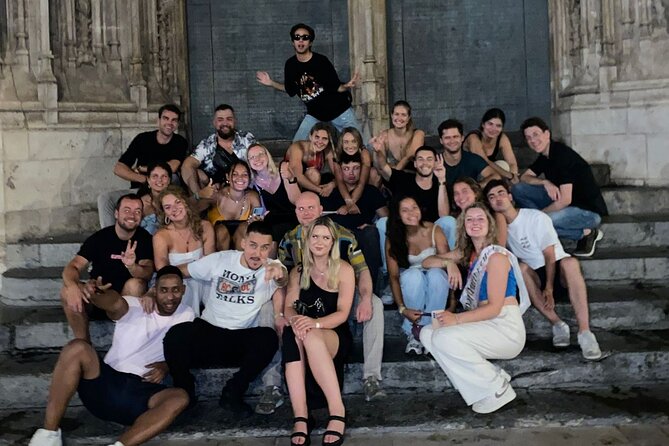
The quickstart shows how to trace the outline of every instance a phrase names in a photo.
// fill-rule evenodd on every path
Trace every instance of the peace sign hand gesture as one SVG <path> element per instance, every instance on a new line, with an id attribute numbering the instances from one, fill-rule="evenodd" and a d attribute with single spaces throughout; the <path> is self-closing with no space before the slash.
<path id="1" fill-rule="evenodd" d="M 130 269 L 136 262 L 136 255 L 135 251 L 137 246 L 137 241 L 128 240 L 127 246 L 125 251 L 122 251 L 120 255 L 116 254 L 112 254 L 111 257 L 113 259 L 120 259 L 126 268 Z"/>

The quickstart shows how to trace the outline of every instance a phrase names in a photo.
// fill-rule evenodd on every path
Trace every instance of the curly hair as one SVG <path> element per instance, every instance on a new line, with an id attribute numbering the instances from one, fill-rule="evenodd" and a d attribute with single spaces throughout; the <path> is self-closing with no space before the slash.
<path id="1" fill-rule="evenodd" d="M 319 217 L 308 225 L 303 233 L 303 240 L 304 246 L 302 260 L 302 271 L 300 281 L 300 287 L 303 289 L 308 289 L 310 285 L 310 271 L 314 264 L 313 256 L 310 250 L 310 242 L 313 231 L 316 226 L 323 226 L 328 229 L 332 237 L 333 244 L 329 254 L 328 262 L 327 281 L 328 288 L 333 289 L 337 288 L 339 283 L 340 256 L 339 245 L 336 227 L 330 218 L 326 217 Z"/>
<path id="2" fill-rule="evenodd" d="M 452 187 L 454 188 L 456 184 L 462 183 L 467 184 L 474 193 L 475 197 L 475 202 L 480 202 L 485 203 L 483 194 L 482 189 L 478 182 L 470 177 L 463 177 L 465 176 L 459 178 L 454 182 Z M 458 209 L 459 212 L 462 212 L 462 209 Z"/>
<path id="3" fill-rule="evenodd" d="M 184 190 L 180 187 L 172 184 L 165 188 L 158 196 L 157 218 L 161 229 L 167 226 L 165 213 L 163 207 L 163 200 L 165 196 L 172 195 L 182 202 L 186 210 L 189 226 L 193 234 L 194 239 L 201 241 L 203 240 L 203 231 L 201 219 L 197 213 L 193 211 L 188 201 L 188 196 Z"/>
<path id="4" fill-rule="evenodd" d="M 461 263 L 466 266 L 470 260 L 471 256 L 474 251 L 474 244 L 470 237 L 466 232 L 465 225 L 466 214 L 471 209 L 481 209 L 486 216 L 488 223 L 488 232 L 486 236 L 485 245 L 486 246 L 497 243 L 497 227 L 496 222 L 485 203 L 480 202 L 476 202 L 464 210 L 459 216 L 457 220 L 457 234 L 456 249 L 461 251 L 462 253 Z"/>
<path id="5" fill-rule="evenodd" d="M 386 236 L 390 243 L 389 255 L 397 261 L 399 268 L 407 268 L 410 266 L 408 261 L 409 251 L 409 247 L 407 239 L 407 226 L 402 222 L 400 214 L 400 205 L 402 201 L 409 199 L 417 203 L 414 197 L 409 196 L 405 196 L 400 198 L 394 198 L 391 200 L 388 219 Z M 421 217 L 419 221 L 419 226 L 424 226 L 423 218 L 421 212 Z"/>

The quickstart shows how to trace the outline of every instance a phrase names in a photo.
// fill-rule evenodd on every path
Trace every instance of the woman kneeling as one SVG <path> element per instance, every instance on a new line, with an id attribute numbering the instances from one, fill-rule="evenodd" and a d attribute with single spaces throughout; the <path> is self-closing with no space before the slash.
<path id="1" fill-rule="evenodd" d="M 486 360 L 515 358 L 523 349 L 525 342 L 525 329 L 521 314 L 529 307 L 529 299 L 516 258 L 506 248 L 496 245 L 496 229 L 494 220 L 483 203 L 475 203 L 462 212 L 458 220 L 458 249 L 462 254 L 462 261 L 470 265 L 468 278 L 460 300 L 466 311 L 458 314 L 446 311 L 435 316 L 435 328 L 427 326 L 420 333 L 421 342 L 432 354 L 465 401 L 476 413 L 489 413 L 497 410 L 514 399 L 516 395 L 509 383 L 510 377 L 505 371 Z M 516 296 L 516 285 L 520 296 L 520 307 Z"/>

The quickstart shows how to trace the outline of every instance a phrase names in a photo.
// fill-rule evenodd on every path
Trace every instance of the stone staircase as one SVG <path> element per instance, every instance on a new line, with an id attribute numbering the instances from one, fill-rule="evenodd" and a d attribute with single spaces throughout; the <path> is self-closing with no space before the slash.
<path id="1" fill-rule="evenodd" d="M 512 383 L 520 397 L 498 414 L 480 417 L 468 410 L 435 362 L 424 357 L 417 358 L 404 355 L 404 340 L 398 336 L 400 317 L 392 307 L 385 311 L 386 346 L 384 352 L 383 387 L 390 396 L 377 402 L 365 403 L 361 396 L 362 352 L 359 336 L 347 370 L 344 389 L 350 418 L 349 433 L 460 429 L 464 426 L 497 428 L 506 426 L 599 425 L 613 422 L 633 423 L 648 422 L 666 425 L 669 414 L 669 188 L 604 187 L 603 192 L 611 214 L 603 223 L 604 236 L 595 256 L 581 262 L 589 289 L 591 321 L 606 357 L 596 362 L 584 361 L 576 344 L 557 352 L 551 345 L 549 324 L 532 308 L 525 317 L 529 340 L 524 351 L 514 360 L 498 362 L 513 376 Z M 77 251 L 84 235 L 8 243 L 6 249 L 8 270 L 2 275 L 0 303 L 0 427 L 0 444 L 24 444 L 40 419 L 58 349 L 72 337 L 58 302 L 61 268 Z M 215 400 L 223 382 L 231 375 L 232 369 L 209 369 L 196 371 L 203 402 L 194 412 L 151 445 L 205 437 L 224 439 L 237 436 L 263 437 L 288 434 L 290 412 L 288 403 L 273 417 L 254 416 L 250 420 L 221 422 Z M 100 422 L 82 410 L 76 397 L 63 425 L 71 444 L 103 444 L 116 429 Z M 113 325 L 109 322 L 92 322 L 91 329 L 94 345 L 102 351 L 109 347 Z M 557 303 L 557 311 L 575 330 L 573 312 L 565 300 Z M 249 393 L 252 400 L 260 389 L 254 386 Z"/>

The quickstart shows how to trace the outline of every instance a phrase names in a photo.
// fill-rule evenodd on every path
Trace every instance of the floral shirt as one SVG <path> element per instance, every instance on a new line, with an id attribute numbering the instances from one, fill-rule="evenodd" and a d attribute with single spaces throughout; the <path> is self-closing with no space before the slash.
<path id="1" fill-rule="evenodd" d="M 235 158 L 246 161 L 248 147 L 257 141 L 252 133 L 243 131 L 236 131 L 234 140 L 232 144 L 233 155 L 217 148 L 217 134 L 215 133 L 204 139 L 198 144 L 191 155 L 200 162 L 200 168 L 211 178 L 224 177 Z"/>

